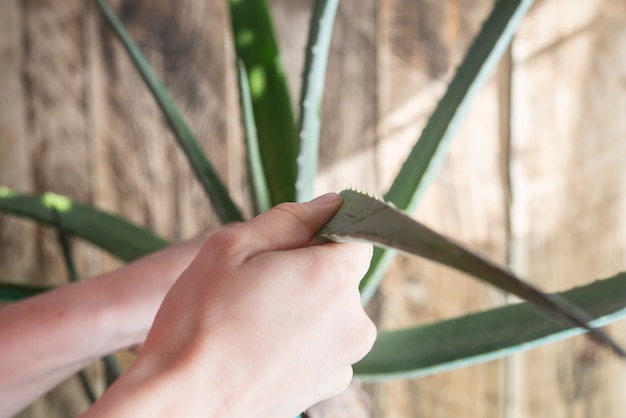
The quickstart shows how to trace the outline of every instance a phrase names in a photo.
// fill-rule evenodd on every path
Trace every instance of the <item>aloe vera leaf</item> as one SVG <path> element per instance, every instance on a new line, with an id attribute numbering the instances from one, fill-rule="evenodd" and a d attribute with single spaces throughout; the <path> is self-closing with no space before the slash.
<path id="1" fill-rule="evenodd" d="M 80 237 L 103 249 L 124 261 L 129 262 L 138 258 L 166 247 L 168 242 L 146 229 L 132 223 L 120 217 L 74 202 L 67 197 L 51 193 L 40 195 L 33 195 L 17 194 L 5 188 L 0 188 L 0 212 L 25 217 L 43 224 L 54 226 L 55 222 L 51 208 L 56 209 L 67 233 Z"/>
<path id="2" fill-rule="evenodd" d="M 226 187 L 201 148 L 191 130 L 180 113 L 169 93 L 152 69 L 137 45 L 125 29 L 105 0 L 95 0 L 107 21 L 127 51 L 135 66 L 157 102 L 170 126 L 174 135 L 185 154 L 193 170 L 204 189 L 222 223 L 243 221 L 243 217 L 240 211 L 230 197 Z"/>
<path id="3" fill-rule="evenodd" d="M 102 360 L 104 364 L 105 372 L 105 381 L 108 388 L 122 375 L 122 370 L 119 363 L 114 355 L 106 355 Z"/>
<path id="4" fill-rule="evenodd" d="M 85 395 L 90 403 L 91 404 L 95 403 L 97 399 L 97 395 L 94 389 L 93 389 L 85 372 L 81 370 L 78 374 L 79 379 Z"/>
<path id="5" fill-rule="evenodd" d="M 405 161 L 388 192 L 384 196 L 385 200 L 410 213 L 414 211 L 425 191 L 442 165 L 450 143 L 466 114 L 472 101 L 497 65 L 499 60 L 511 41 L 520 23 L 534 0 L 509 0 L 495 2 L 494 8 L 473 41 L 442 99 L 438 103 L 414 147 Z M 386 250 L 377 248 L 369 272 L 360 284 L 363 303 L 367 303 L 378 287 L 386 271 L 377 264 L 381 260 L 389 264 L 391 256 L 383 254 Z"/>
<path id="6" fill-rule="evenodd" d="M 271 198 L 261 158 L 259 143 L 254 118 L 254 109 L 253 109 L 248 77 L 245 67 L 241 61 L 238 61 L 238 77 L 241 107 L 244 130 L 244 137 L 246 145 L 247 159 L 253 194 L 256 212 L 257 214 L 271 209 Z"/>
<path id="7" fill-rule="evenodd" d="M 13 302 L 21 300 L 25 298 L 31 297 L 50 290 L 54 287 L 33 285 L 4 281 L 0 281 L 0 301 L 7 302 Z"/>
<path id="8" fill-rule="evenodd" d="M 593 339 L 612 348 L 620 356 L 626 357 L 626 353 L 610 338 L 603 332 L 588 325 L 590 317 L 579 308 L 563 299 L 542 292 L 531 284 L 519 279 L 510 272 L 419 223 L 395 208 L 376 198 L 351 190 L 344 190 L 340 194 L 343 203 L 338 212 L 319 233 L 324 237 L 336 240 L 364 240 L 387 248 L 391 248 L 432 260 L 461 271 L 530 302 L 550 315 L 574 326 L 586 328 Z"/>
<path id="9" fill-rule="evenodd" d="M 296 161 L 296 140 L 295 121 L 286 79 L 272 23 L 271 15 L 266 0 L 229 0 L 232 28 L 237 58 L 243 61 L 249 80 L 255 119 L 263 165 L 273 205 L 286 201 L 295 201 Z"/>
<path id="10" fill-rule="evenodd" d="M 405 329 L 389 331 L 380 331 L 372 350 L 362 361 L 354 365 L 355 375 L 363 379 L 416 378 L 499 358 L 584 333 L 584 329 L 548 321 L 527 303 L 521 303 L 443 321 Z M 592 326 L 601 327 L 620 319 L 626 317 L 626 273 L 621 274 L 558 294 L 561 298 L 579 306 L 593 317 Z"/>
<path id="11" fill-rule="evenodd" d="M 63 257 L 68 273 L 69 282 L 76 282 L 79 280 L 78 275 L 70 245 L 69 240 L 67 236 L 58 210 L 54 207 L 51 207 L 53 222 L 57 229 L 57 238 L 62 251 Z"/>
<path id="12" fill-rule="evenodd" d="M 309 30 L 303 75 L 298 130 L 299 148 L 297 162 L 296 201 L 305 202 L 313 198 L 314 181 L 318 170 L 320 126 L 320 120 L 326 73 L 327 63 L 336 13 L 339 0 L 317 0 L 314 5 Z"/>

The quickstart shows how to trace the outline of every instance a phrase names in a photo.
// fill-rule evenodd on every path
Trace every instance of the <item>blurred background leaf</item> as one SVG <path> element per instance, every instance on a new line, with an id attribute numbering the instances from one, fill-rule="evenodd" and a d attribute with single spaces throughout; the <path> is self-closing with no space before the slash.
<path id="1" fill-rule="evenodd" d="M 313 199 L 314 182 L 318 172 L 321 114 L 322 101 L 325 87 L 326 71 L 328 57 L 337 8 L 340 0 L 316 0 L 313 6 L 307 43 L 305 50 L 305 59 L 300 99 L 298 127 L 299 148 L 297 161 L 296 200 L 300 202 L 305 202 Z"/>
<path id="2" fill-rule="evenodd" d="M 229 4 L 235 51 L 238 59 L 244 63 L 249 82 L 257 133 L 265 174 L 272 199 L 271 204 L 275 205 L 283 201 L 295 201 L 296 160 L 297 149 L 294 114 L 283 65 L 274 31 L 271 13 L 266 0 L 229 0 Z"/>
<path id="3" fill-rule="evenodd" d="M 10 194 L 0 195 L 0 212 L 28 218 L 42 224 L 54 226 L 55 222 L 52 208 L 56 209 L 67 233 L 80 237 L 90 242 L 122 260 L 128 262 L 168 246 L 168 242 L 146 229 L 131 223 L 123 218 L 72 201 L 67 197 L 51 193 L 40 195 L 31 195 L 12 193 Z"/>
<path id="4" fill-rule="evenodd" d="M 95 0 L 112 29 L 124 46 L 140 74 L 159 105 L 174 134 L 181 148 L 185 153 L 198 179 L 203 187 L 222 223 L 242 221 L 243 217 L 240 211 L 230 197 L 226 187 L 209 161 L 170 95 L 154 72 L 136 44 L 125 29 L 108 4 L 106 0 Z"/>
<path id="5" fill-rule="evenodd" d="M 410 213 L 413 212 L 443 163 L 451 141 L 458 130 L 469 109 L 471 103 L 497 65 L 501 57 L 509 45 L 519 25 L 533 2 L 532 0 L 496 1 L 493 9 L 467 51 L 464 60 L 459 66 L 446 92 L 437 105 L 416 143 L 383 199 Z M 367 303 L 379 285 L 394 254 L 383 249 L 376 249 L 367 275 L 361 283 L 362 301 Z"/>
<path id="6" fill-rule="evenodd" d="M 355 375 L 366 379 L 414 378 L 499 358 L 583 333 L 583 329 L 548 320 L 527 303 L 522 303 L 412 328 L 390 331 L 380 331 L 373 349 L 365 358 L 354 366 Z M 613 277 L 561 293 L 561 297 L 579 306 L 593 316 L 592 326 L 601 327 L 626 317 L 626 273 L 621 273 Z"/>

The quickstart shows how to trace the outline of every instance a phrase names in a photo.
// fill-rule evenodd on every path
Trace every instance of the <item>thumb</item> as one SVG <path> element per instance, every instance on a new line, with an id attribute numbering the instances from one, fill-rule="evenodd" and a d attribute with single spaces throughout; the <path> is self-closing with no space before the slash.
<path id="1" fill-rule="evenodd" d="M 254 242 L 256 252 L 288 250 L 303 247 L 309 244 L 317 232 L 328 222 L 341 206 L 341 198 L 335 193 L 330 193 L 321 196 L 307 203 L 283 203 L 278 205 L 266 212 L 261 214 L 242 226 L 248 242 Z"/>

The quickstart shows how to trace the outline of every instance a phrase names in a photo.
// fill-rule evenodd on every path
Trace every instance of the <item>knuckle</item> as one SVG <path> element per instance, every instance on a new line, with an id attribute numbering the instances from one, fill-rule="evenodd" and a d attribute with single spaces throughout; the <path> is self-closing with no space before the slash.
<path id="1" fill-rule="evenodd" d="M 360 281 L 369 269 L 373 250 L 373 246 L 370 244 L 354 243 L 340 243 L 341 250 L 338 255 L 342 269 L 349 275 L 352 280 Z"/>
<path id="2" fill-rule="evenodd" d="M 307 219 L 305 207 L 301 204 L 293 202 L 284 202 L 275 206 L 272 211 L 279 214 L 280 216 L 284 218 L 285 222 L 294 222 L 309 228 L 309 223 Z"/>
<path id="3" fill-rule="evenodd" d="M 344 366 L 339 369 L 332 371 L 328 378 L 324 387 L 324 391 L 321 398 L 325 399 L 337 396 L 344 392 L 348 388 L 353 378 L 353 370 L 351 366 Z"/>
<path id="4" fill-rule="evenodd" d="M 366 315 L 364 316 L 366 317 L 365 321 L 362 339 L 363 339 L 363 345 L 365 349 L 365 352 L 362 357 L 364 357 L 372 348 L 377 338 L 377 328 L 371 319 Z"/>
<path id="5" fill-rule="evenodd" d="M 230 226 L 221 229 L 212 234 L 205 243 L 203 250 L 205 252 L 216 255 L 221 261 L 226 261 L 238 256 L 241 252 L 243 246 L 241 241 L 240 234 L 237 233 L 238 229 L 236 226 Z"/>
<path id="6" fill-rule="evenodd" d="M 350 384 L 353 378 L 353 369 L 351 366 L 347 366 L 340 372 L 338 377 L 334 395 L 340 394 L 346 390 Z"/>
<path id="7" fill-rule="evenodd" d="M 354 374 L 352 366 L 348 366 L 343 374 L 342 379 L 343 377 L 342 386 L 343 386 L 341 390 L 342 392 L 348 387 L 352 380 Z"/>
<path id="8" fill-rule="evenodd" d="M 277 212 L 296 219 L 301 220 L 304 214 L 304 210 L 303 206 L 297 203 L 291 202 L 284 202 L 275 206 L 271 211 Z"/>
<path id="9" fill-rule="evenodd" d="M 290 212 L 295 209 L 296 211 L 300 205 L 294 202 L 283 202 L 274 206 L 271 210 L 275 210 L 279 211 Z"/>
<path id="10" fill-rule="evenodd" d="M 353 345 L 354 349 L 354 355 L 353 362 L 357 362 L 366 356 L 372 348 L 377 338 L 377 328 L 368 316 L 363 312 L 363 317 L 355 333 L 355 340 Z"/>
<path id="11" fill-rule="evenodd" d="M 352 258 L 354 266 L 354 271 L 360 280 L 365 274 L 369 268 L 371 260 L 373 253 L 373 245 L 369 244 L 359 243 L 355 243 L 352 248 Z"/>

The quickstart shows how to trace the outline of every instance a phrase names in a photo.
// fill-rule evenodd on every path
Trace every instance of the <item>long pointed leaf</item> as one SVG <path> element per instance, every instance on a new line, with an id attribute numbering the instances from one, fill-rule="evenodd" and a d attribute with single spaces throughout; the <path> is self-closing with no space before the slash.
<path id="1" fill-rule="evenodd" d="M 335 18 L 339 0 L 316 0 L 311 19 L 307 44 L 300 102 L 300 110 L 298 134 L 299 142 L 299 152 L 297 160 L 296 200 L 300 202 L 312 200 L 314 182 L 318 168 L 319 151 L 320 119 L 326 72 L 327 63 Z"/>
<path id="2" fill-rule="evenodd" d="M 363 379 L 415 378 L 491 360 L 583 333 L 583 328 L 573 328 L 556 322 L 548 321 L 528 304 L 522 303 L 453 319 L 411 328 L 391 331 L 379 331 L 378 338 L 371 352 L 360 362 L 353 366 L 355 375 Z M 566 299 L 590 313 L 593 317 L 592 326 L 601 327 L 626 316 L 626 274 L 621 273 L 613 277 L 561 293 L 561 298 Z"/>
<path id="3" fill-rule="evenodd" d="M 66 197 L 50 193 L 42 195 L 22 195 L 11 192 L 5 188 L 0 188 L 0 213 L 7 213 L 28 218 L 43 224 L 54 226 L 55 222 L 51 207 L 56 209 L 67 233 L 78 236 L 105 250 L 124 261 L 128 262 L 168 246 L 168 242 L 144 228 L 131 223 L 122 218 L 72 201 Z"/>
<path id="4" fill-rule="evenodd" d="M 206 192 L 218 216 L 223 223 L 243 221 L 243 217 L 240 211 L 231 199 L 226 187 L 209 161 L 176 106 L 173 100 L 150 66 L 137 45 L 130 36 L 105 0 L 95 0 L 107 21 L 126 49 L 134 64 L 162 110 L 179 144 L 185 153 L 196 175 Z"/>
<path id="5" fill-rule="evenodd" d="M 494 8 L 468 50 L 445 94 L 436 107 L 417 142 L 406 160 L 388 192 L 384 195 L 385 200 L 410 213 L 414 210 L 442 164 L 451 140 L 457 131 L 469 108 L 470 104 L 495 68 L 499 60 L 511 41 L 519 24 L 532 4 L 534 0 L 508 0 L 495 2 Z M 386 270 L 378 266 L 379 259 L 389 261 L 389 255 L 383 255 L 384 250 L 376 248 L 374 262 L 368 273 L 361 283 L 362 299 L 366 304 L 379 285 Z"/>
<path id="6" fill-rule="evenodd" d="M 57 236 L 59 244 L 61 248 L 65 264 L 67 269 L 69 281 L 72 282 L 77 282 L 79 279 L 78 274 L 71 249 L 71 246 L 63 225 L 62 220 L 57 209 L 53 207 L 51 207 L 53 222 L 57 229 Z"/>
<path id="7" fill-rule="evenodd" d="M 271 198 L 263 167 L 257 133 L 254 118 L 254 112 L 247 73 L 242 62 L 238 60 L 238 76 L 242 116 L 244 128 L 244 134 L 249 172 L 251 180 L 256 212 L 257 214 L 271 209 Z"/>
<path id="8" fill-rule="evenodd" d="M 85 372 L 82 369 L 78 374 L 79 379 L 85 395 L 90 403 L 91 404 L 95 403 L 97 399 L 97 395 L 95 391 L 92 387 L 90 382 Z"/>
<path id="9" fill-rule="evenodd" d="M 440 263 L 468 274 L 530 302 L 554 318 L 576 326 L 586 328 L 594 339 L 612 348 L 617 354 L 626 357 L 626 353 L 604 333 L 588 325 L 589 316 L 577 307 L 560 298 L 544 293 L 529 283 L 521 280 L 510 272 L 499 267 L 495 264 L 447 238 L 431 230 L 398 210 L 379 200 L 364 194 L 351 190 L 345 190 L 340 193 L 343 203 L 338 212 L 320 232 L 322 236 L 332 239 L 347 240 L 364 240 L 384 247 L 391 248 L 426 258 Z"/>
<path id="10" fill-rule="evenodd" d="M 122 375 L 122 370 L 117 359 L 114 355 L 108 355 L 101 358 L 104 364 L 105 372 L 105 381 L 108 388 Z"/>
<path id="11" fill-rule="evenodd" d="M 262 159 L 273 205 L 286 201 L 293 201 L 295 197 L 296 163 L 296 137 L 294 116 L 282 63 L 274 33 L 271 16 L 266 0 L 229 0 L 230 11 L 237 58 L 243 60 L 249 80 Z"/>

